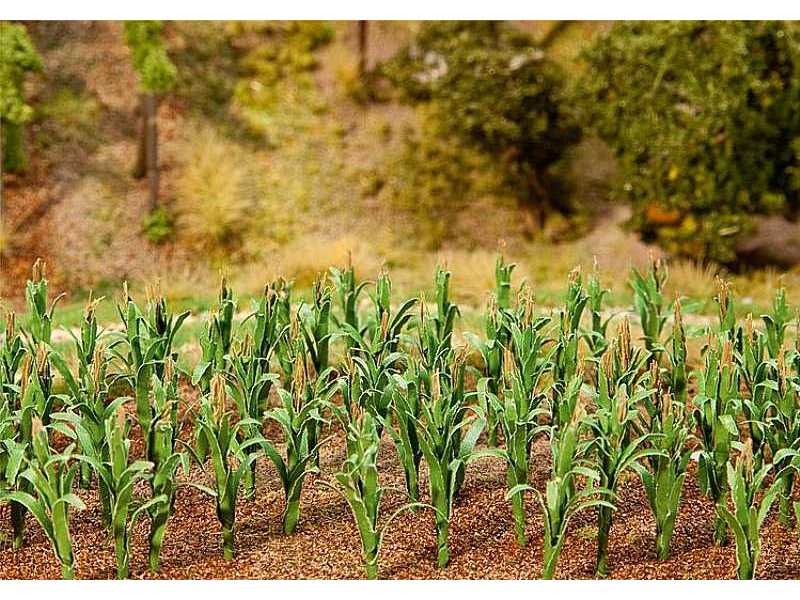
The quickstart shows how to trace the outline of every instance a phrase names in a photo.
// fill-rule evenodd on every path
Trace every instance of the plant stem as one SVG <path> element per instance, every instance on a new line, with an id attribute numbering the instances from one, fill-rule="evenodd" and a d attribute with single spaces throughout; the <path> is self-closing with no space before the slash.
<path id="1" fill-rule="evenodd" d="M 660 527 L 657 527 L 656 538 L 656 547 L 658 560 L 667 560 L 670 555 L 670 532 L 666 531 Z"/>
<path id="2" fill-rule="evenodd" d="M 596 569 L 596 576 L 605 578 L 608 574 L 607 560 L 609 535 L 611 526 L 612 514 L 611 509 L 602 505 L 598 510 L 598 539 Z"/>
<path id="3" fill-rule="evenodd" d="M 450 557 L 448 544 L 449 530 L 449 522 L 444 519 L 437 519 L 436 525 L 437 529 L 437 546 L 438 550 L 437 561 L 437 566 L 440 568 L 444 568 L 449 562 Z"/>
<path id="4" fill-rule="evenodd" d="M 728 528 L 724 519 L 719 514 L 719 510 L 716 510 L 717 514 L 715 518 L 714 529 L 714 543 L 718 546 L 725 546 L 728 542 Z M 724 497 L 719 500 L 720 505 L 724 506 L 725 499 Z"/>
<path id="5" fill-rule="evenodd" d="M 301 487 L 299 484 L 294 487 L 296 491 L 292 491 L 288 498 L 284 518 L 284 533 L 288 535 L 294 533 L 297 524 L 299 520 L 300 504 L 300 499 L 299 499 Z"/>
<path id="6" fill-rule="evenodd" d="M 364 564 L 367 579 L 374 580 L 378 579 L 378 574 L 377 559 L 365 562 L 365 566 Z"/>
<path id="7" fill-rule="evenodd" d="M 233 525 L 229 526 L 223 525 L 222 529 L 223 543 L 223 558 L 226 560 L 231 560 L 234 556 L 234 529 Z"/>
<path id="8" fill-rule="evenodd" d="M 552 580 L 554 577 L 556 567 L 560 552 L 560 544 L 553 544 L 546 538 L 543 551 L 543 566 L 541 578 L 547 580 Z"/>
<path id="9" fill-rule="evenodd" d="M 526 530 L 526 519 L 524 502 L 524 498 L 522 494 L 515 494 L 512 498 L 512 513 L 514 518 L 517 540 L 520 546 L 525 546 L 527 543 Z"/>
<path id="10" fill-rule="evenodd" d="M 129 572 L 129 556 L 127 540 L 124 531 L 120 534 L 115 535 L 115 551 L 117 566 L 117 579 L 123 580 L 128 578 Z"/>
<path id="11" fill-rule="evenodd" d="M 11 518 L 13 533 L 13 549 L 18 550 L 23 546 L 24 540 L 25 521 L 26 511 L 25 507 L 22 504 L 12 501 L 10 505 L 11 509 Z"/>
<path id="12" fill-rule="evenodd" d="M 169 510 L 159 510 L 152 517 L 149 541 L 149 568 L 151 572 L 156 572 L 159 568 L 159 562 L 160 552 L 164 537 L 169 516 Z"/>

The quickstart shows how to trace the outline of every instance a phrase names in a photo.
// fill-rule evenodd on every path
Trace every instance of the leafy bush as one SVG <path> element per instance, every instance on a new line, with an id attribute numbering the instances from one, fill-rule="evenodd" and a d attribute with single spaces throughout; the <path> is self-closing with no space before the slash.
<path id="1" fill-rule="evenodd" d="M 173 88 L 177 78 L 177 70 L 167 54 L 162 37 L 163 23 L 159 21 L 127 21 L 125 25 L 125 32 L 126 42 L 131 49 L 134 68 L 139 76 L 142 90 L 149 93 L 162 94 Z"/>
<path id="2" fill-rule="evenodd" d="M 172 238 L 174 234 L 174 218 L 170 211 L 163 206 L 159 206 L 154 210 L 146 214 L 143 220 L 143 229 L 146 237 L 152 242 L 156 244 L 160 244 Z"/>
<path id="3" fill-rule="evenodd" d="M 255 22 L 233 22 L 226 25 L 226 33 L 237 57 L 238 80 L 235 86 L 233 108 L 234 113 L 249 129 L 258 134 L 266 134 L 269 143 L 276 146 L 296 135 L 303 113 L 310 104 L 315 111 L 321 108 L 320 101 L 314 96 L 315 84 L 312 72 L 318 65 L 314 52 L 332 40 L 333 31 L 327 23 L 314 21 L 295 21 L 289 22 L 259 21 Z"/>
<path id="4" fill-rule="evenodd" d="M 583 54 L 589 68 L 577 89 L 586 120 L 613 149 L 621 165 L 614 197 L 633 205 L 631 225 L 646 240 L 655 241 L 674 254 L 733 263 L 737 241 L 751 229 L 750 214 L 792 213 L 800 204 L 800 113 L 795 109 L 800 98 L 800 38 L 797 27 L 779 22 L 619 22 Z"/>
<path id="5" fill-rule="evenodd" d="M 42 62 L 23 25 L 0 22 L 0 131 L 2 135 L 2 160 L 3 170 L 10 172 L 19 172 L 24 170 L 26 163 L 23 151 L 23 126 L 33 115 L 33 108 L 25 102 L 23 86 L 26 73 L 42 71 Z"/>
<path id="6" fill-rule="evenodd" d="M 520 199 L 531 202 L 542 209 L 555 208 L 567 213 L 570 207 L 555 193 L 548 170 L 578 138 L 579 130 L 561 104 L 561 82 L 563 77 L 558 67 L 544 56 L 527 34 L 498 22 L 433 22 L 424 25 L 412 43 L 384 65 L 383 71 L 400 90 L 403 99 L 413 104 L 425 103 L 430 107 L 432 116 L 453 143 L 465 145 L 497 160 Z"/>
<path id="7" fill-rule="evenodd" d="M 467 209 L 482 196 L 498 190 L 502 182 L 489 160 L 472 149 L 465 149 L 449 142 L 436 119 L 422 114 L 420 131 L 406 130 L 402 133 L 402 140 L 397 149 L 390 151 L 385 163 L 375 175 L 379 178 L 377 182 L 370 180 L 364 184 L 364 193 L 370 193 L 370 187 L 379 187 L 394 210 L 414 223 L 415 233 L 426 247 L 434 249 L 439 248 L 443 242 L 462 238 L 461 232 L 454 226 L 452 215 Z"/>

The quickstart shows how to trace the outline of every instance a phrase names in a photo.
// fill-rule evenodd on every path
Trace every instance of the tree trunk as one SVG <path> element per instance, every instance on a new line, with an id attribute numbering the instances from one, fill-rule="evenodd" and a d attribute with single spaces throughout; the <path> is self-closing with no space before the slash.
<path id="1" fill-rule="evenodd" d="M 363 78 L 366 73 L 368 64 L 368 21 L 364 20 L 358 20 L 358 50 L 359 58 L 358 67 L 359 77 Z"/>
<path id="2" fill-rule="evenodd" d="M 136 161 L 132 171 L 132 176 L 137 179 L 145 177 L 147 170 L 147 139 L 146 94 L 140 94 L 139 101 L 139 105 L 136 111 L 137 127 L 137 136 L 138 140 Z"/>
<path id="3" fill-rule="evenodd" d="M 159 201 L 159 190 L 157 122 L 156 120 L 157 112 L 157 100 L 155 94 L 150 93 L 146 97 L 146 117 L 147 139 L 147 171 L 149 194 L 149 203 L 151 212 L 158 207 Z"/>

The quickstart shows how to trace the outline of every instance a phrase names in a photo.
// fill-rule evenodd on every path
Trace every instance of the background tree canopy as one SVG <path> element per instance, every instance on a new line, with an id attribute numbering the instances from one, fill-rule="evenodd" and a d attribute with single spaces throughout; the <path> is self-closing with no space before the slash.
<path id="1" fill-rule="evenodd" d="M 457 142 L 468 145 L 502 162 L 506 176 L 517 189 L 520 198 L 545 207 L 567 212 L 569 208 L 553 191 L 547 171 L 579 137 L 579 130 L 562 100 L 563 74 L 558 66 L 546 58 L 529 35 L 501 22 L 436 22 L 426 23 L 412 42 L 385 65 L 384 71 L 400 90 L 404 99 L 412 103 L 428 103 L 440 131 L 449 133 Z"/>
<path id="2" fill-rule="evenodd" d="M 42 71 L 42 63 L 23 25 L 0 22 L 0 117 L 2 121 L 2 143 L 3 153 L 2 160 L 4 170 L 11 172 L 21 171 L 25 165 L 25 159 L 22 148 L 22 125 L 31 119 L 34 109 L 25 101 L 23 86 L 26 73 Z"/>
<path id="3" fill-rule="evenodd" d="M 630 224 L 647 240 L 657 242 L 671 253 L 729 263 L 735 260 L 736 242 L 749 230 L 751 214 L 795 215 L 800 199 L 800 113 L 797 109 L 800 98 L 800 40 L 797 26 L 780 22 L 620 22 L 583 54 L 589 66 L 576 91 L 587 123 L 612 147 L 619 160 L 619 178 L 613 194 L 618 200 L 630 203 L 634 212 Z"/>

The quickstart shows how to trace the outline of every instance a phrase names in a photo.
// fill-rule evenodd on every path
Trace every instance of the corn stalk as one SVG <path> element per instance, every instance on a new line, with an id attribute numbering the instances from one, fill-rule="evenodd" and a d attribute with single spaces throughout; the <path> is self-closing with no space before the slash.
<path id="1" fill-rule="evenodd" d="M 378 579 L 378 561 L 381 545 L 388 527 L 402 512 L 426 505 L 417 502 L 403 505 L 392 514 L 383 525 L 379 526 L 379 520 L 381 501 L 386 490 L 379 482 L 377 459 L 380 446 L 380 439 L 377 429 L 377 421 L 369 412 L 359 412 L 350 421 L 346 431 L 347 439 L 347 456 L 341 471 L 334 475 L 334 485 L 323 481 L 318 482 L 336 491 L 345 499 L 350 509 L 359 531 L 365 572 L 368 579 Z"/>
<path id="2" fill-rule="evenodd" d="M 733 533 L 736 545 L 737 567 L 737 578 L 745 580 L 755 579 L 760 553 L 760 530 L 780 489 L 780 480 L 767 487 L 765 480 L 773 465 L 765 465 L 756 472 L 754 468 L 752 449 L 747 441 L 743 446 L 734 468 L 729 461 L 727 465 L 727 479 L 734 508 L 733 512 L 725 505 L 717 505 L 717 511 Z M 761 490 L 767 488 L 759 502 L 758 495 Z"/>
<path id="3" fill-rule="evenodd" d="M 595 486 L 600 477 L 597 472 L 588 467 L 589 462 L 587 458 L 589 444 L 581 439 L 584 428 L 591 419 L 585 418 L 582 407 L 577 407 L 570 420 L 561 428 L 548 427 L 552 457 L 551 473 L 543 493 L 528 484 L 517 485 L 507 493 L 507 499 L 531 490 L 538 500 L 542 512 L 544 529 L 543 562 L 542 579 L 553 579 L 557 565 L 566 537 L 567 529 L 571 519 L 577 514 L 592 507 L 614 509 L 609 499 L 612 495 L 611 491 Z M 578 477 L 586 477 L 586 486 L 581 490 L 577 491 Z"/>

